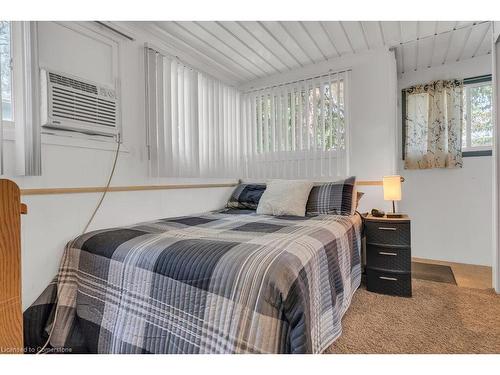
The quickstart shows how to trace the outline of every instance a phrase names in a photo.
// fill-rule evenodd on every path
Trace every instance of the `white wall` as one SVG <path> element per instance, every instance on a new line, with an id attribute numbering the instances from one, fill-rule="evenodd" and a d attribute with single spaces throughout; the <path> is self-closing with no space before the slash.
<path id="1" fill-rule="evenodd" d="M 74 195 L 26 196 L 22 200 L 29 206 L 29 214 L 22 218 L 23 307 L 28 307 L 38 296 L 55 275 L 65 244 L 82 231 L 99 198 L 99 194 L 80 194 Z M 12 178 L 22 188 L 104 186 L 113 161 L 115 144 L 61 136 L 43 135 L 42 140 L 42 177 L 15 177 L 14 172 L 14 143 L 12 139 L 5 142 L 6 178 Z M 149 178 L 145 149 L 143 54 L 144 37 L 137 34 L 138 40 L 133 42 L 120 38 L 116 39 L 119 45 L 117 74 L 121 81 L 123 136 L 123 150 L 120 154 L 113 185 L 160 184 L 182 180 Z M 109 194 L 90 229 L 123 225 L 164 217 L 192 214 L 219 208 L 224 205 L 232 189 L 227 187 L 210 189 L 172 190 Z M 53 24 L 44 24 L 40 29 L 40 59 L 45 67 L 85 76 L 92 80 L 101 79 L 112 82 L 113 74 L 109 65 L 95 64 L 95 60 L 110 52 L 105 47 L 98 56 L 99 47 L 90 43 L 88 38 L 75 43 L 75 38 L 61 37 L 61 28 Z M 92 28 L 107 38 L 114 36 L 89 23 L 79 25 Z M 60 64 L 61 59 L 70 59 L 78 55 L 79 63 Z M 86 61 L 80 61 L 86 57 L 84 48 L 93 50 Z M 57 42 L 57 48 L 50 47 L 50 39 Z M 69 71 L 70 67 L 79 71 Z"/>
<path id="2" fill-rule="evenodd" d="M 396 167 L 396 116 L 397 112 L 396 103 L 396 71 L 394 54 L 390 51 L 384 49 L 377 51 L 371 51 L 343 57 L 319 63 L 289 72 L 275 75 L 269 78 L 254 81 L 240 87 L 244 90 L 293 81 L 321 74 L 327 73 L 329 69 L 336 71 L 347 69 L 352 69 L 349 89 L 350 137 L 350 175 L 356 175 L 359 180 L 381 180 L 382 176 L 395 173 Z M 360 187 L 360 190 L 366 193 L 360 203 L 359 210 L 363 212 L 375 207 L 389 210 L 389 202 L 383 201 L 383 192 L 380 186 L 374 187 Z"/>
<path id="3" fill-rule="evenodd" d="M 399 165 L 400 173 L 406 180 L 403 186 L 403 198 L 399 206 L 401 211 L 409 214 L 412 219 L 412 255 L 417 257 L 473 264 L 492 265 L 492 156 L 463 158 L 463 169 L 404 170 L 401 158 L 401 135 L 402 123 L 401 109 L 399 105 L 398 128 L 399 140 L 398 145 Z M 406 73 L 398 79 L 399 103 L 401 103 L 400 93 L 402 89 L 418 83 L 424 83 L 437 79 L 466 78 L 491 73 L 491 56 L 487 55 L 455 63 L 419 71 Z"/>

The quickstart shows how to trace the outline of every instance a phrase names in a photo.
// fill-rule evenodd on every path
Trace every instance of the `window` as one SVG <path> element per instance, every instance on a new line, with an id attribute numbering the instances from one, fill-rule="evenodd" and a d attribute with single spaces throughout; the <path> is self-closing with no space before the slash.
<path id="1" fill-rule="evenodd" d="M 4 21 L 0 21 L 0 70 L 1 74 L 0 78 L 1 84 L 1 94 L 2 116 L 4 121 L 13 121 L 12 86 L 11 61 L 11 31 L 10 22 Z"/>
<path id="2" fill-rule="evenodd" d="M 183 64 L 176 59 L 148 46 L 145 51 L 146 95 L 146 119 L 150 172 L 153 176 L 168 177 L 198 177 L 297 178 L 312 178 L 348 175 L 348 137 L 349 123 L 348 108 L 349 71 L 326 74 L 322 76 L 244 93 Z"/>
<path id="3" fill-rule="evenodd" d="M 333 82 L 325 82 L 306 89 L 300 88 L 295 88 L 283 94 L 267 92 L 255 98 L 257 131 L 256 148 L 258 153 L 281 151 L 310 150 L 323 150 L 328 151 L 345 148 L 344 79 L 339 79 Z M 281 119 L 281 123 L 276 121 Z"/>
<path id="4" fill-rule="evenodd" d="M 146 46 L 145 56 L 146 68 L 146 96 L 147 100 L 146 113 L 147 134 L 151 176 L 160 177 L 235 177 L 241 175 L 238 152 L 238 142 L 240 134 L 238 106 L 240 102 L 240 94 L 236 89 L 182 64 L 178 59 Z"/>
<path id="5" fill-rule="evenodd" d="M 462 132 L 462 156 L 466 157 L 473 156 L 490 156 L 492 153 L 493 131 L 492 108 L 492 91 L 491 75 L 485 75 L 476 77 L 468 78 L 463 81 L 462 105 L 463 113 L 461 134 Z M 408 89 L 404 89 L 402 92 L 402 157 L 405 160 L 407 152 L 405 142 L 407 137 L 408 105 Z M 427 115 L 426 111 L 420 115 L 425 118 Z M 417 98 L 414 92 L 412 92 L 412 97 Z"/>
<path id="6" fill-rule="evenodd" d="M 484 151 L 491 150 L 493 139 L 492 102 L 492 91 L 491 76 L 480 77 L 464 80 L 463 101 L 463 117 L 462 140 L 462 149 L 464 153 L 472 151 Z"/>
<path id="7" fill-rule="evenodd" d="M 315 178 L 348 175 L 348 105 L 347 101 L 348 79 L 348 71 L 345 71 L 267 88 L 250 92 L 245 95 L 243 101 L 248 101 L 245 107 L 250 107 L 249 115 L 243 116 L 243 127 L 248 133 L 244 140 L 248 143 L 243 151 L 249 170 L 250 177 L 269 178 L 277 177 L 294 178 Z"/>
<path id="8" fill-rule="evenodd" d="M 33 176 L 41 175 L 40 116 L 39 98 L 38 59 L 36 37 L 36 21 L 18 21 L 8 22 L 0 21 L 0 36 L 1 88 L 2 122 L 1 126 L 2 136 L 13 137 L 15 119 L 23 119 L 15 131 L 23 141 L 15 143 L 15 165 L 16 173 L 20 175 Z"/>

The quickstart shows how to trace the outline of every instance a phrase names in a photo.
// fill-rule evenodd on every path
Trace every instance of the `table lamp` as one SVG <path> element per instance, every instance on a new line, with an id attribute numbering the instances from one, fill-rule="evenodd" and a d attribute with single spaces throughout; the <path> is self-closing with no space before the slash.
<path id="1" fill-rule="evenodd" d="M 384 200 L 392 201 L 393 211 L 392 213 L 387 213 L 387 218 L 400 218 L 404 216 L 400 213 L 395 213 L 395 201 L 400 201 L 402 196 L 401 191 L 401 184 L 405 179 L 398 175 L 393 176 L 383 176 L 383 182 Z"/>

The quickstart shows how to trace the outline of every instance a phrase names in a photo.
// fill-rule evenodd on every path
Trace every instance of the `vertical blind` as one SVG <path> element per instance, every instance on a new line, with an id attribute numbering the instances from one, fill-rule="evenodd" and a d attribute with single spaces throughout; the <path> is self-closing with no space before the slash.
<path id="1" fill-rule="evenodd" d="M 151 175 L 159 177 L 197 177 L 201 176 L 220 177 L 236 177 L 239 170 L 237 160 L 237 142 L 239 138 L 239 115 L 240 95 L 238 91 L 203 73 L 198 72 L 155 50 L 147 47 L 145 51 L 146 79 L 146 111 L 147 133 Z"/>
<path id="2" fill-rule="evenodd" d="M 347 96 L 349 71 L 326 75 L 316 78 L 256 91 L 243 96 L 242 106 L 243 158 L 247 177 L 266 178 L 280 177 L 285 178 L 313 178 L 346 176 L 348 172 L 348 105 Z"/>
<path id="3" fill-rule="evenodd" d="M 195 123 L 196 118 L 197 100 L 197 76 L 192 70 L 150 49 L 146 49 L 146 70 L 147 74 L 146 87 L 146 94 L 147 102 L 146 113 L 148 148 L 150 163 L 150 173 L 154 176 L 194 176 L 198 175 L 197 138 Z"/>
<path id="4" fill-rule="evenodd" d="M 241 177 L 240 169 L 239 146 L 241 141 L 239 112 L 240 108 L 240 95 L 239 91 L 220 82 L 204 74 L 199 73 L 198 87 L 199 91 L 199 144 L 200 166 L 200 175 L 204 177 Z"/>
<path id="5" fill-rule="evenodd" d="M 313 178 L 346 176 L 348 172 L 348 103 L 347 99 L 349 72 L 341 72 L 280 86 L 258 90 L 245 94 L 205 74 L 183 65 L 175 59 L 146 46 L 145 52 L 146 76 L 146 108 L 147 132 L 151 174 L 160 177 L 200 177 L 297 178 Z"/>

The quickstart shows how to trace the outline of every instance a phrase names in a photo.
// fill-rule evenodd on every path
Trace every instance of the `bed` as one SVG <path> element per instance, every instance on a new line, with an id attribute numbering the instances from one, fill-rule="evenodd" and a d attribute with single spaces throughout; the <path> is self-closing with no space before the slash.
<path id="1" fill-rule="evenodd" d="M 26 352 L 32 352 L 43 345 L 52 330 L 48 349 L 57 352 L 88 353 L 321 353 L 341 335 L 341 321 L 360 282 L 360 254 L 362 221 L 360 216 L 323 215 L 304 217 L 258 215 L 252 210 L 225 209 L 200 215 L 157 220 L 127 227 L 99 230 L 79 236 L 66 246 L 58 276 L 24 314 Z"/>

